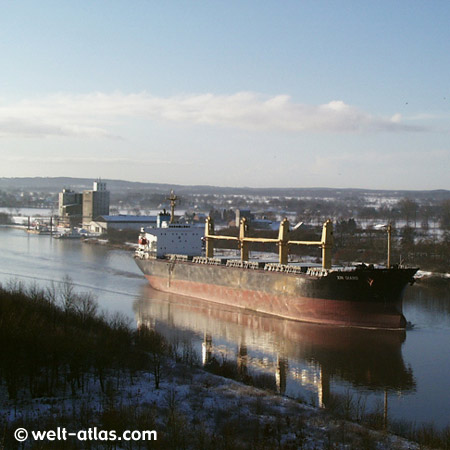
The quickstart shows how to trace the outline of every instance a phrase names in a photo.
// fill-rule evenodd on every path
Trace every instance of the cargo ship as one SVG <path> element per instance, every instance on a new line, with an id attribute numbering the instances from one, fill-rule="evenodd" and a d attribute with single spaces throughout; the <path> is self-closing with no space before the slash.
<path id="1" fill-rule="evenodd" d="M 418 269 L 390 265 L 390 226 L 388 244 L 388 262 L 385 267 L 363 264 L 359 264 L 349 267 L 331 267 L 331 251 L 333 243 L 333 229 L 331 220 L 323 224 L 321 241 L 289 241 L 289 222 L 285 218 L 280 225 L 278 239 L 249 237 L 246 219 L 241 219 L 239 237 L 215 235 L 212 218 L 207 217 L 204 229 L 193 225 L 173 222 L 175 197 L 171 194 L 172 214 L 162 213 L 158 215 L 156 227 L 141 230 L 138 247 L 135 253 L 135 261 L 154 289 L 179 294 L 299 321 L 340 326 L 405 330 L 407 323 L 402 311 L 402 298 L 406 285 L 414 283 L 414 276 Z M 322 248 L 322 267 L 306 267 L 288 263 L 288 248 L 294 245 L 312 245 Z M 249 245 L 253 242 L 276 243 L 279 249 L 278 262 L 250 261 L 249 256 Z M 221 258 L 214 255 L 214 242 L 225 239 L 237 241 L 241 255 L 240 259 Z"/>

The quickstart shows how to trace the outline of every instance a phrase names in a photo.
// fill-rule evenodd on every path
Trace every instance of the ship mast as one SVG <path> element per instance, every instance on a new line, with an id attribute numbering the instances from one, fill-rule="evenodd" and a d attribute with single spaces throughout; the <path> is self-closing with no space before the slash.
<path id="1" fill-rule="evenodd" d="M 390 223 L 389 223 L 387 227 L 388 238 L 387 249 L 387 268 L 389 269 L 391 266 L 391 239 L 392 227 Z"/>
<path id="2" fill-rule="evenodd" d="M 170 201 L 171 213 L 170 222 L 171 224 L 174 223 L 174 214 L 176 202 L 178 199 L 179 198 L 175 195 L 173 190 L 171 190 L 170 198 L 169 196 L 168 198 L 166 199 Z"/>

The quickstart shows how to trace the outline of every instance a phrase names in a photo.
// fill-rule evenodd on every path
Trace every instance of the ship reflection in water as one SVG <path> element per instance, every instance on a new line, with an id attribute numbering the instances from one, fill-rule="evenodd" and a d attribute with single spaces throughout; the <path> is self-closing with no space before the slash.
<path id="1" fill-rule="evenodd" d="M 406 338 L 405 331 L 370 330 L 309 324 L 272 317 L 186 297 L 157 291 L 146 285 L 139 299 L 133 305 L 138 326 L 144 324 L 163 334 L 170 342 L 189 343 L 198 354 L 203 364 L 207 365 L 214 361 L 233 361 L 241 378 L 247 376 L 265 377 L 268 385 L 282 394 L 304 397 L 313 396 L 318 405 L 326 407 L 333 386 L 347 386 L 352 389 L 375 392 L 407 392 L 415 389 L 415 383 L 411 369 L 406 367 L 402 355 L 401 347 Z"/>

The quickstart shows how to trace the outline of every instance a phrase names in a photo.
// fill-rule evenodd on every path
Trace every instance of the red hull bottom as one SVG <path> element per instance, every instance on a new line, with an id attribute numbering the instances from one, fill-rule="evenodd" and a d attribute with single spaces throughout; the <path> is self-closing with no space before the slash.
<path id="1" fill-rule="evenodd" d="M 405 329 L 406 321 L 402 313 L 397 311 L 394 306 L 371 302 L 358 302 L 302 297 L 286 295 L 276 295 L 253 290 L 237 289 L 225 286 L 182 280 L 168 280 L 168 278 L 151 275 L 145 275 L 152 287 L 161 291 L 184 295 L 235 307 L 242 308 L 293 320 L 339 326 L 347 326 L 365 328 Z"/>

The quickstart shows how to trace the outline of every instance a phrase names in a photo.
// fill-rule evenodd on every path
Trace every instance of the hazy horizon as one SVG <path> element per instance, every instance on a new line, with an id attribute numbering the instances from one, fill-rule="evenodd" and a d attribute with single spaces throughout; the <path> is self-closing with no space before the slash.
<path id="1" fill-rule="evenodd" d="M 146 185 L 151 184 L 166 186 L 168 189 L 177 187 L 182 188 L 208 188 L 230 190 L 238 189 L 249 190 L 281 190 L 279 191 L 288 190 L 324 190 L 337 191 L 342 190 L 367 191 L 383 191 L 395 193 L 399 191 L 402 192 L 450 192 L 450 190 L 441 188 L 433 189 L 382 189 L 359 187 L 341 187 L 319 186 L 266 186 L 262 187 L 246 186 L 217 185 L 205 184 L 188 184 L 161 182 L 139 181 L 128 180 L 124 178 L 120 179 L 96 177 L 68 177 L 64 176 L 44 177 L 37 176 L 33 177 L 0 177 L 0 182 L 7 180 L 55 180 L 64 179 L 73 180 L 73 184 L 69 183 L 60 185 L 61 189 L 74 187 L 76 189 L 77 184 L 83 179 L 88 186 L 96 180 L 100 179 L 108 183 L 118 184 L 125 183 L 138 183 Z"/>

